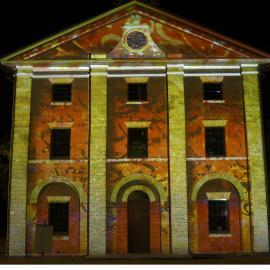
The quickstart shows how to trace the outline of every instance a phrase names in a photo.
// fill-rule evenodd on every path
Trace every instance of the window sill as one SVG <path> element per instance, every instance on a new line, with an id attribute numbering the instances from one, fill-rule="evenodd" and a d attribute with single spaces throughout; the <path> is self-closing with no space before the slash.
<path id="1" fill-rule="evenodd" d="M 228 237 L 232 237 L 232 234 L 228 233 L 223 233 L 225 234 L 219 233 L 221 234 L 211 234 L 207 235 L 210 237 L 208 238 L 213 238 Z"/>
<path id="2" fill-rule="evenodd" d="M 55 240 L 69 240 L 69 236 L 67 235 L 54 235 L 52 239 Z"/>
<path id="3" fill-rule="evenodd" d="M 150 102 L 148 101 L 127 101 L 126 104 L 130 105 L 143 104 L 147 104 Z"/>
<path id="4" fill-rule="evenodd" d="M 225 100 L 203 100 L 203 103 L 225 103 Z"/>
<path id="5" fill-rule="evenodd" d="M 33 160 L 28 160 L 28 163 L 31 164 L 42 164 L 42 163 L 46 164 L 63 163 L 69 163 L 88 162 L 88 159 L 75 160 L 73 159 L 65 160 L 67 159 L 63 160 L 55 160 L 49 159 L 47 160 L 43 159 L 37 159 Z"/>
<path id="6" fill-rule="evenodd" d="M 228 156 L 224 155 L 209 155 L 204 157 L 207 159 L 224 159 Z"/>
<path id="7" fill-rule="evenodd" d="M 51 102 L 51 105 L 55 106 L 62 105 L 72 105 L 72 102 Z"/>
<path id="8" fill-rule="evenodd" d="M 147 158 L 126 158 L 112 159 L 108 159 L 105 161 L 109 163 L 112 162 L 133 162 L 150 161 L 158 161 L 156 162 L 169 161 L 167 160 L 169 159 L 160 157 L 154 158 L 149 157 Z"/>
<path id="9" fill-rule="evenodd" d="M 186 159 L 189 161 L 202 161 L 207 160 L 205 161 L 210 160 L 247 160 L 247 157 L 187 157 Z"/>

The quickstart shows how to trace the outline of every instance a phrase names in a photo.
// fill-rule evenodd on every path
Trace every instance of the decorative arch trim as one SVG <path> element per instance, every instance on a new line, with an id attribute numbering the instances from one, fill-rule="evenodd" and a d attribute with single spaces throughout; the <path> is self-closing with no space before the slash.
<path id="1" fill-rule="evenodd" d="M 195 184 L 195 185 L 192 192 L 191 199 L 192 201 L 196 201 L 198 193 L 201 187 L 209 181 L 214 180 L 220 179 L 225 180 L 229 182 L 235 187 L 239 194 L 241 201 L 243 201 L 247 200 L 247 190 L 241 184 L 238 179 L 233 176 L 229 174 L 217 173 L 212 173 L 214 174 L 207 175 L 205 176 Z"/>
<path id="2" fill-rule="evenodd" d="M 47 185 L 55 183 L 61 183 L 69 185 L 78 195 L 81 203 L 87 203 L 87 198 L 83 189 L 79 184 L 68 178 L 64 177 L 52 177 L 45 180 L 38 182 L 32 191 L 30 199 L 30 203 L 37 203 L 38 198 L 40 193 Z"/>
<path id="3" fill-rule="evenodd" d="M 141 180 L 146 182 L 149 183 L 155 187 L 159 194 L 161 203 L 162 203 L 166 202 L 167 198 L 166 193 L 162 185 L 155 179 L 151 176 L 142 174 L 132 174 L 123 178 L 117 183 L 113 189 L 111 196 L 111 203 L 116 203 L 118 194 L 122 187 L 127 184 L 133 181 L 137 180 Z"/>
<path id="4" fill-rule="evenodd" d="M 141 185 L 133 185 L 126 189 L 122 197 L 122 202 L 127 202 L 130 194 L 135 191 L 141 191 L 145 192 L 148 195 L 150 202 L 155 202 L 156 200 L 155 196 L 152 190 L 148 187 Z"/>

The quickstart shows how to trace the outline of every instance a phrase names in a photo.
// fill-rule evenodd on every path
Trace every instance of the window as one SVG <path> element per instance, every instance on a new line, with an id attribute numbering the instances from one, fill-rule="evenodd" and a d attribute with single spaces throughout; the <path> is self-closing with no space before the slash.
<path id="1" fill-rule="evenodd" d="M 70 159 L 70 129 L 51 129 L 51 145 L 50 158 L 53 159 Z"/>
<path id="2" fill-rule="evenodd" d="M 147 101 L 147 83 L 131 83 L 129 84 L 128 85 L 128 101 Z"/>
<path id="3" fill-rule="evenodd" d="M 223 98 L 222 83 L 205 83 L 204 82 L 203 87 L 204 100 L 222 100 Z"/>
<path id="4" fill-rule="evenodd" d="M 147 136 L 148 138 L 148 132 L 147 128 L 129 128 L 128 131 L 128 157 L 131 158 L 143 158 L 148 156 L 148 141 Z"/>
<path id="5" fill-rule="evenodd" d="M 225 156 L 225 132 L 224 127 L 206 127 L 205 130 L 205 140 L 206 156 L 210 157 L 213 156 Z"/>
<path id="6" fill-rule="evenodd" d="M 53 84 L 52 87 L 52 101 L 55 102 L 71 102 L 71 84 Z"/>
<path id="7" fill-rule="evenodd" d="M 49 203 L 49 225 L 53 226 L 53 234 L 56 235 L 68 235 L 69 231 L 69 203 Z"/>
<path id="8" fill-rule="evenodd" d="M 209 233 L 212 234 L 216 234 L 229 233 L 229 225 L 228 204 L 228 200 L 209 200 L 208 203 L 208 215 Z"/>

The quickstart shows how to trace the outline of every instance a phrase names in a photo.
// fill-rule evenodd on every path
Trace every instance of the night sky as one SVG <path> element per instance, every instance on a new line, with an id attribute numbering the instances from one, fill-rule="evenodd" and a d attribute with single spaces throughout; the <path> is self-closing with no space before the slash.
<path id="1" fill-rule="evenodd" d="M 36 2 L 26 1 L 17 2 L 11 1 L 6 1 L 4 7 L 1 8 L 0 23 L 1 34 L 0 51 L 0 58 L 6 55 L 56 33 L 111 9 L 115 7 L 117 3 L 122 1 L 97 0 L 81 1 L 82 0 L 58 2 L 49 0 Z M 238 1 L 240 0 L 229 1 L 215 0 L 217 1 L 171 0 L 159 0 L 159 7 L 164 10 L 211 29 L 266 52 L 270 53 L 269 9 L 264 2 L 259 0 L 253 1 Z M 5 136 L 9 136 L 11 124 L 12 102 L 12 83 L 6 79 L 5 75 L 0 68 L 0 140 Z M 263 80 L 263 96 L 264 102 L 269 100 L 270 82 L 270 70 Z M 270 106 L 264 106 L 264 118 L 270 118 Z"/>

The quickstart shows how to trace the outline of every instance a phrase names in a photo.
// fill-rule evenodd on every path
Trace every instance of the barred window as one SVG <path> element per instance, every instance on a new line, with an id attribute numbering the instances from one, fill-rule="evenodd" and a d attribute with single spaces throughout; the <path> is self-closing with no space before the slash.
<path id="1" fill-rule="evenodd" d="M 129 128 L 128 131 L 128 157 L 131 158 L 141 158 L 148 157 L 148 132 L 147 128 Z"/>
<path id="2" fill-rule="evenodd" d="M 223 92 L 222 87 L 223 89 L 223 84 L 221 83 L 204 83 L 203 86 L 203 90 L 204 100 L 222 100 L 223 98 Z"/>
<path id="3" fill-rule="evenodd" d="M 55 102 L 71 102 L 71 84 L 53 84 L 52 87 L 52 101 Z"/>
<path id="4" fill-rule="evenodd" d="M 213 234 L 228 233 L 229 233 L 229 221 L 228 204 L 228 200 L 209 200 L 208 203 L 208 213 L 209 229 L 209 233 Z"/>
<path id="5" fill-rule="evenodd" d="M 206 127 L 205 130 L 205 140 L 206 156 L 209 157 L 214 156 L 212 157 L 224 156 L 226 155 L 225 150 L 225 131 L 224 127 Z"/>
<path id="6" fill-rule="evenodd" d="M 128 85 L 128 101 L 147 101 L 147 83 L 131 83 L 129 84 Z"/>
<path id="7" fill-rule="evenodd" d="M 49 206 L 49 225 L 53 226 L 53 234 L 56 235 L 68 235 L 69 231 L 69 203 L 50 203 Z"/>
<path id="8" fill-rule="evenodd" d="M 51 141 L 50 158 L 53 159 L 70 159 L 70 129 L 51 129 Z"/>

